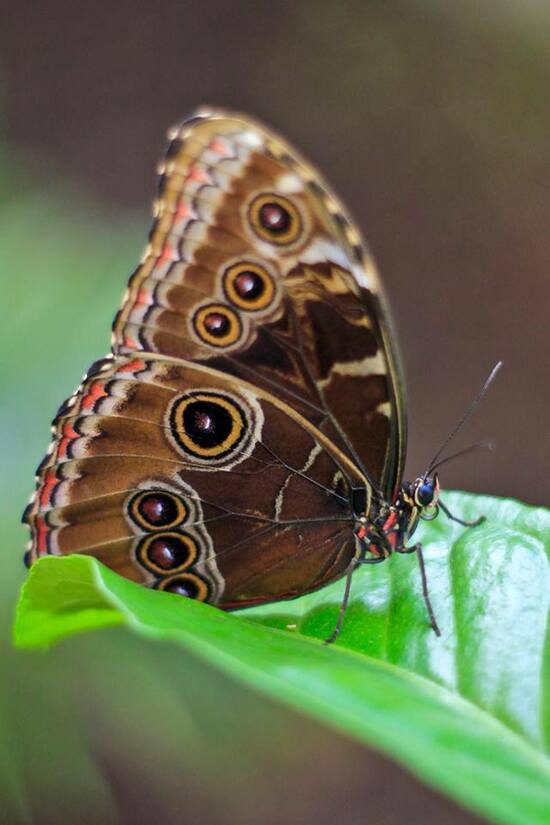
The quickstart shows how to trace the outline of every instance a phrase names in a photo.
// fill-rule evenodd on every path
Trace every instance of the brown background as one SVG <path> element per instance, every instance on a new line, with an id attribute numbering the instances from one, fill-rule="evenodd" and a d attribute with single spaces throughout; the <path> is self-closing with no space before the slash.
<path id="1" fill-rule="evenodd" d="M 71 179 L 100 212 L 135 211 L 146 232 L 155 184 L 153 169 L 163 149 L 165 129 L 201 102 L 234 107 L 258 116 L 294 141 L 324 172 L 352 209 L 377 259 L 390 296 L 403 348 L 410 402 L 410 475 L 422 470 L 495 361 L 502 357 L 506 367 L 456 447 L 489 435 L 499 444 L 495 453 L 470 457 L 445 469 L 443 484 L 546 503 L 550 493 L 548 424 L 549 206 L 549 8 L 546 3 L 478 2 L 265 2 L 110 2 L 3 3 L 0 45 L 5 138 L 33 161 L 29 169 L 46 196 L 59 178 Z M 182 774 L 182 822 L 287 821 L 406 822 L 473 823 L 475 819 L 431 793 L 390 762 L 287 714 L 307 764 L 293 764 L 292 777 L 270 759 L 266 742 L 261 762 L 244 771 L 235 792 L 245 801 L 227 810 L 193 798 L 193 778 Z M 163 795 L 141 796 L 136 776 L 111 752 L 100 766 L 129 822 L 152 822 Z M 127 271 L 112 273 L 122 284 L 136 262 L 128 260 Z M 238 745 L 254 748 L 254 731 Z M 219 758 L 212 756 L 214 773 L 221 770 Z"/>
<path id="2" fill-rule="evenodd" d="M 102 2 L 75 4 L 59 0 L 44 5 L 20 1 L 3 14 L 1 40 L 8 136 L 16 146 L 38 150 L 102 204 L 137 208 L 145 222 L 154 188 L 153 168 L 164 146 L 164 129 L 203 102 L 238 108 L 260 117 L 290 137 L 321 167 L 352 209 L 379 263 L 391 299 L 404 352 L 410 403 L 410 475 L 422 470 L 496 359 L 503 358 L 506 368 L 457 446 L 488 435 L 497 439 L 496 453 L 475 455 L 445 469 L 445 485 L 520 497 L 532 503 L 548 502 L 550 486 L 547 414 L 550 399 L 548 343 L 549 269 L 548 217 L 550 204 L 549 161 L 550 10 L 546 3 L 330 2 L 144 2 Z M 52 170 L 39 169 L 47 188 Z M 135 262 L 128 261 L 128 272 L 120 272 L 121 285 Z"/>

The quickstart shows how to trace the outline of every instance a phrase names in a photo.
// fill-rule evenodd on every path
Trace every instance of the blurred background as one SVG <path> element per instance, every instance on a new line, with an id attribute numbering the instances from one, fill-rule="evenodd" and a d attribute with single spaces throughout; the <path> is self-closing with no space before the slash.
<path id="1" fill-rule="evenodd" d="M 48 443 L 49 421 L 89 364 L 108 349 L 110 324 L 127 279 L 144 246 L 156 184 L 154 168 L 163 151 L 165 130 L 198 104 L 211 103 L 250 112 L 289 137 L 318 165 L 350 206 L 377 260 L 391 300 L 403 350 L 410 404 L 409 475 L 422 470 L 498 358 L 506 366 L 456 447 L 486 436 L 496 439 L 497 451 L 469 457 L 445 468 L 443 485 L 547 503 L 550 486 L 548 317 L 550 313 L 549 166 L 550 6 L 542 0 L 491 0 L 450 4 L 439 0 L 227 2 L 114 2 L 37 4 L 20 0 L 3 10 L 0 32 L 0 279 L 1 283 L 0 416 L 2 431 L 1 521 L 4 551 L 0 606 L 0 823 L 186 823 L 200 819 L 208 825 L 256 822 L 403 822 L 473 823 L 477 821 L 386 760 L 237 686 L 167 645 L 153 647 L 118 630 L 75 640 L 44 656 L 15 654 L 9 647 L 9 628 L 18 586 L 25 576 L 21 561 L 26 532 L 17 520 L 31 491 L 34 470 Z"/>

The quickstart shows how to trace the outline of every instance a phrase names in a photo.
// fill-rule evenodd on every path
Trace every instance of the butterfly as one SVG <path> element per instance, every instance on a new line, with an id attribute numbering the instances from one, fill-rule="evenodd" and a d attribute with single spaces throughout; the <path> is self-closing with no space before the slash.
<path id="1" fill-rule="evenodd" d="M 400 361 L 387 304 L 375 265 L 355 225 L 320 174 L 283 139 L 251 118 L 220 110 L 202 109 L 173 129 L 163 162 L 149 242 L 113 323 L 111 354 L 93 364 L 75 393 L 61 405 L 53 423 L 53 441 L 37 472 L 37 489 L 23 516 L 32 534 L 26 565 L 45 555 L 89 554 L 132 581 L 231 610 L 300 596 L 347 575 L 345 597 L 333 639 L 340 630 L 354 569 L 360 565 L 381 563 L 394 553 L 418 552 L 430 622 L 439 633 L 429 600 L 420 545 L 407 545 L 420 519 L 434 517 L 442 506 L 435 463 L 412 483 L 402 482 L 406 445 L 406 409 Z"/>

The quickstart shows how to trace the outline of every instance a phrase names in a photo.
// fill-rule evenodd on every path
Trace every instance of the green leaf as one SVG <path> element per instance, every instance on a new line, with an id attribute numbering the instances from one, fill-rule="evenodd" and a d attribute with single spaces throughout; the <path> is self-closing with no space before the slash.
<path id="1" fill-rule="evenodd" d="M 333 629 L 343 589 L 343 582 L 296 600 L 232 614 L 170 594 L 149 590 L 125 580 L 87 556 L 47 557 L 34 565 L 21 594 L 14 630 L 18 647 L 45 647 L 79 631 L 120 624 L 150 639 L 171 640 L 235 678 L 392 756 L 423 780 L 497 822 L 515 825 L 547 824 L 550 819 L 550 761 L 546 753 L 550 731 L 549 660 L 546 633 L 550 593 L 550 512 L 510 501 L 447 492 L 443 500 L 459 516 L 470 519 L 483 511 L 488 519 L 481 527 L 465 529 L 443 517 L 422 527 L 418 533 L 424 544 L 430 593 L 444 635 L 437 639 L 427 624 L 415 556 L 396 556 L 383 564 L 358 571 L 353 584 L 353 598 L 338 645 L 327 647 L 321 642 Z"/>

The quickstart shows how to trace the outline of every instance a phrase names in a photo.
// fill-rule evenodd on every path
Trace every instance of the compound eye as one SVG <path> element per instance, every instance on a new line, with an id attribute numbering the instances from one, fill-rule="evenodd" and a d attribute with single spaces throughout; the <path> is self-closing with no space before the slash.
<path id="1" fill-rule="evenodd" d="M 433 481 L 427 480 L 422 482 L 416 487 L 415 494 L 415 500 L 418 506 L 423 507 L 428 507 L 434 503 L 435 495 L 435 485 Z"/>

